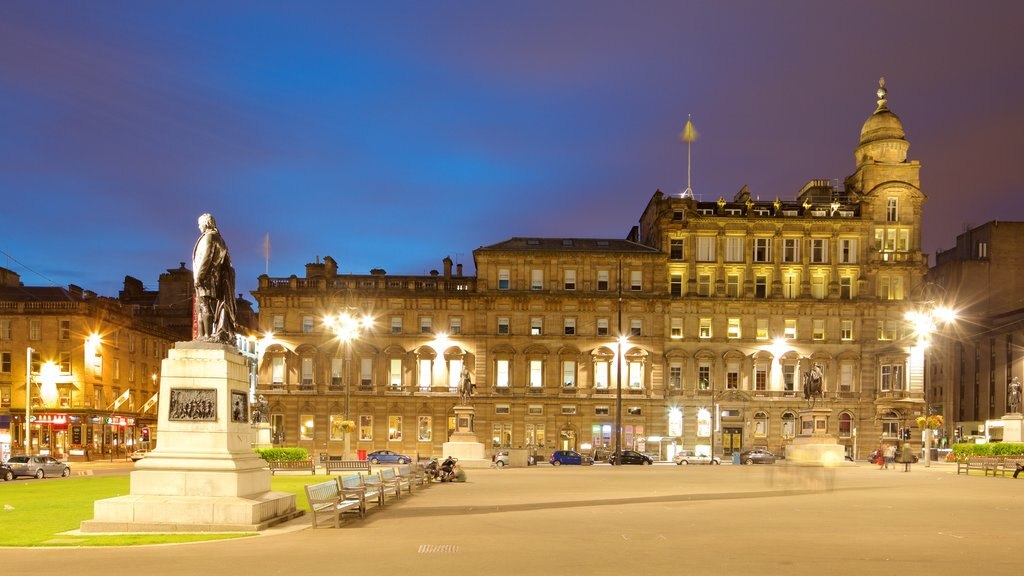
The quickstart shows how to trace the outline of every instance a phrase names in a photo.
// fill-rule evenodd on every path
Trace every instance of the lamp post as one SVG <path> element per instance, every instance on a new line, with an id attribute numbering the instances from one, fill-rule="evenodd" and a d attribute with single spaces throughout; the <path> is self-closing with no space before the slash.
<path id="1" fill-rule="evenodd" d="M 324 323 L 332 330 L 336 338 L 344 344 L 344 362 L 341 373 L 342 378 L 345 389 L 345 398 L 343 418 L 346 423 L 350 419 L 351 372 L 351 341 L 358 338 L 362 331 L 372 326 L 372 320 L 367 317 L 358 320 L 347 313 L 342 313 L 336 316 L 329 316 L 324 319 Z M 350 432 L 344 432 L 344 444 L 345 460 L 350 460 Z"/>
<path id="2" fill-rule="evenodd" d="M 930 467 L 931 459 L 931 442 L 932 432 L 930 414 L 930 408 L 927 395 L 927 373 L 925 361 L 925 353 L 931 343 L 932 335 L 938 331 L 940 326 L 952 323 L 956 318 L 956 313 L 948 307 L 935 305 L 931 302 L 927 302 L 925 307 L 919 310 L 909 311 L 905 314 L 905 318 L 912 326 L 916 340 L 915 350 L 911 355 L 911 359 L 920 358 L 922 373 L 922 391 L 924 398 L 923 428 L 924 432 L 924 458 L 926 467 Z"/>
<path id="3" fill-rule="evenodd" d="M 26 430 L 25 437 L 25 454 L 31 454 L 31 373 L 32 357 L 34 352 L 33 348 L 29 347 L 26 350 L 25 385 L 26 390 L 25 411 L 26 416 L 25 423 Z"/>

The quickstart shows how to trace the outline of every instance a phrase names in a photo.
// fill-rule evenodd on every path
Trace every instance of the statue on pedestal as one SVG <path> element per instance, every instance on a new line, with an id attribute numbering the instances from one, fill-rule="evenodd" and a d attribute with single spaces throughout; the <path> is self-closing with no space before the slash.
<path id="1" fill-rule="evenodd" d="M 804 398 L 808 401 L 809 406 L 813 407 L 815 402 L 815 398 L 823 398 L 823 367 L 819 364 L 814 364 L 810 371 L 804 372 L 803 383 Z"/>
<path id="2" fill-rule="evenodd" d="M 230 344 L 234 343 L 235 323 L 235 275 L 226 244 L 219 231 L 212 215 L 205 213 L 198 218 L 198 225 L 201 235 L 195 245 L 193 255 L 193 269 L 195 292 L 195 313 L 197 325 L 195 340 Z"/>
<path id="3" fill-rule="evenodd" d="M 460 403 L 467 406 L 470 402 L 473 392 L 476 387 L 472 382 L 468 368 L 465 364 L 463 364 L 460 379 Z"/>
<path id="4" fill-rule="evenodd" d="M 1019 413 L 1020 409 L 1022 386 L 1019 377 L 1014 376 L 1008 385 L 1008 400 L 1007 398 L 1008 413 Z"/>

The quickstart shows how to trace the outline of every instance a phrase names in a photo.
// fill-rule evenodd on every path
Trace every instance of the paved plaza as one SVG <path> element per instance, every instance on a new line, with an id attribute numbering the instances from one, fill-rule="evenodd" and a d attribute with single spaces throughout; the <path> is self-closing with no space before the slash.
<path id="1" fill-rule="evenodd" d="M 470 470 L 465 484 L 435 484 L 369 513 L 366 519 L 349 518 L 341 529 L 310 529 L 308 516 L 253 538 L 194 544 L 126 548 L 38 549 L 0 550 L 0 563 L 6 573 L 68 573 L 94 575 L 128 570 L 143 574 L 542 574 L 961 574 L 1015 572 L 1020 571 L 1024 480 L 957 475 L 954 465 L 938 462 L 929 469 L 918 463 L 908 474 L 865 464 L 836 469 L 757 466 L 549 467 Z"/>

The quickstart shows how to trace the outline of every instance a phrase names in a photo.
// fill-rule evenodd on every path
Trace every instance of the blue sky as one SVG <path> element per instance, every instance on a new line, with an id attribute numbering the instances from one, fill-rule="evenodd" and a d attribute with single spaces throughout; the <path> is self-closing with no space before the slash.
<path id="1" fill-rule="evenodd" d="M 842 179 L 851 172 L 860 126 L 873 110 L 877 78 L 886 75 L 890 108 L 903 119 L 912 158 L 922 162 L 925 250 L 950 248 L 965 224 L 1024 219 L 1024 204 L 1017 199 L 1016 151 L 1024 131 L 1024 76 L 1018 74 L 1024 3 L 986 2 L 983 9 L 952 1 L 756 2 L 398 2 L 374 3 L 185 2 L 5 3 L 0 7 L 0 264 L 16 271 L 27 285 L 73 284 L 114 296 L 128 274 L 155 288 L 159 273 L 190 259 L 198 214 L 213 212 L 233 254 L 240 293 L 253 289 L 265 268 L 263 238 L 271 235 L 270 276 L 302 275 L 304 263 L 331 254 L 344 272 L 427 273 L 449 255 L 472 273 L 472 249 L 516 236 L 624 237 L 656 189 L 675 194 L 686 187 L 686 149 L 678 137 L 689 113 L 702 137 L 693 146 L 693 189 L 703 199 L 731 198 L 745 184 L 759 198 L 792 198 L 810 178 Z"/>

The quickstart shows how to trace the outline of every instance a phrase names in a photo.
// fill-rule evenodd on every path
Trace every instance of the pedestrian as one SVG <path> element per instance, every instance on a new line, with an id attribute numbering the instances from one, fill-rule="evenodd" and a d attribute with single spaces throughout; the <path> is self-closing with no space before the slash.
<path id="1" fill-rule="evenodd" d="M 914 456 L 911 451 L 909 443 L 904 443 L 901 451 L 900 458 L 901 462 L 904 463 L 905 467 L 904 472 L 910 472 L 910 466 L 913 461 Z"/>
<path id="2" fill-rule="evenodd" d="M 895 462 L 896 446 L 893 444 L 889 444 L 885 449 L 884 456 L 884 460 L 883 467 L 888 469 L 890 464 L 892 464 L 895 471 Z"/>

